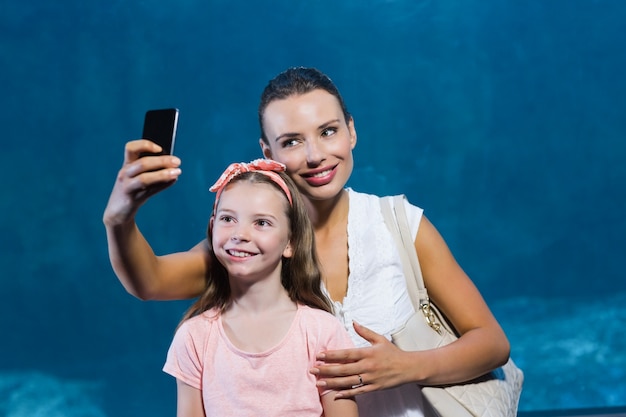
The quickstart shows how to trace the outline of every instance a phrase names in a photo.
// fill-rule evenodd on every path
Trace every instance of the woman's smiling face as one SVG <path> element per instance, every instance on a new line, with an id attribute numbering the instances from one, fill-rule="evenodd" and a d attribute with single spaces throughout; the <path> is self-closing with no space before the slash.
<path id="1" fill-rule="evenodd" d="M 287 172 L 294 181 L 303 195 L 310 200 L 323 200 L 333 198 L 344 188 L 352 172 L 353 166 L 352 150 L 356 144 L 356 135 L 352 118 L 347 121 L 336 97 L 321 88 L 301 95 L 292 95 L 285 99 L 275 100 L 268 104 L 263 114 L 263 124 L 268 143 L 260 141 L 265 157 L 273 159 L 286 165 Z"/>

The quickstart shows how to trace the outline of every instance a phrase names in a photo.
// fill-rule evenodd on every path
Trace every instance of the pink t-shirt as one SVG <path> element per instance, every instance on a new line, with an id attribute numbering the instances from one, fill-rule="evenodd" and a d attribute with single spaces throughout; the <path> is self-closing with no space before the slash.
<path id="1" fill-rule="evenodd" d="M 320 397 L 328 391 L 321 392 L 316 386 L 316 377 L 308 372 L 316 362 L 316 354 L 322 351 L 353 347 L 350 337 L 339 321 L 332 314 L 300 304 L 294 319 L 286 335 L 279 344 L 265 352 L 259 353 L 244 352 L 233 346 L 224 331 L 219 313 L 215 310 L 210 310 L 183 323 L 176 333 L 167 355 L 164 371 L 191 386 L 202 390 L 205 413 L 209 416 L 321 416 L 323 412 Z"/>

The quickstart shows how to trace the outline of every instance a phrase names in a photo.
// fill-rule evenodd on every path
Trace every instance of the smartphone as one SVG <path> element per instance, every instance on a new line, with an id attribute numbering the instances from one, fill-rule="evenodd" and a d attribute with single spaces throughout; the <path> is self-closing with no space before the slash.
<path id="1" fill-rule="evenodd" d="M 166 109 L 150 110 L 146 112 L 144 122 L 142 138 L 150 140 L 162 147 L 162 151 L 158 153 L 145 153 L 140 156 L 151 155 L 170 155 L 173 153 L 177 127 L 179 110 L 175 107 Z"/>

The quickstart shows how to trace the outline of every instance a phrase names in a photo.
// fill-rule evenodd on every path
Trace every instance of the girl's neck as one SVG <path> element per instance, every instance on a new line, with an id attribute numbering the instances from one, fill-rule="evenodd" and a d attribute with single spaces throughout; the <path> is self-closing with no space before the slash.
<path id="1" fill-rule="evenodd" d="M 297 304 L 289 299 L 286 293 L 278 297 L 275 302 L 268 304 L 269 299 L 263 299 L 263 303 L 256 303 L 248 297 L 237 299 L 222 313 L 221 320 L 226 336 L 235 347 L 245 352 L 256 353 L 266 352 L 279 344 L 288 333 L 296 316 L 298 308 Z"/>
<path id="2" fill-rule="evenodd" d="M 261 314 L 261 313 L 287 309 L 294 308 L 296 305 L 280 282 L 276 283 L 271 282 L 267 283 L 257 283 L 249 287 L 244 290 L 231 286 L 231 300 L 224 314 Z"/>

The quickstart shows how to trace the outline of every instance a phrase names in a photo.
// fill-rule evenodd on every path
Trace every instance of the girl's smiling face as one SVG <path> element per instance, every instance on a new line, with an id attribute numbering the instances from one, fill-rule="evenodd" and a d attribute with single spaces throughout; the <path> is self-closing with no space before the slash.
<path id="1" fill-rule="evenodd" d="M 269 184 L 239 181 L 228 185 L 221 194 L 212 223 L 212 243 L 217 259 L 227 269 L 232 285 L 238 282 L 250 284 L 269 277 L 276 277 L 280 282 L 282 257 L 291 257 L 292 253 L 290 242 L 290 226 L 287 214 L 288 202 L 285 195 Z"/>

